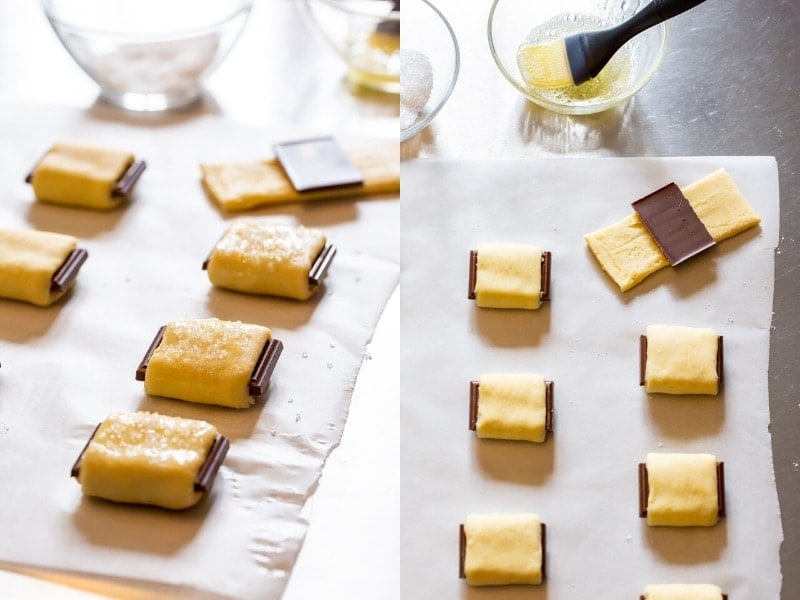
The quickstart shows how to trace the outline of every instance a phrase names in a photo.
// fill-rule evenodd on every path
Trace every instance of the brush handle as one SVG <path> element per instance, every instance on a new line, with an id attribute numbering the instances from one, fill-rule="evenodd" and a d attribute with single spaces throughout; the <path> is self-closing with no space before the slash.
<path id="1" fill-rule="evenodd" d="M 578 34 L 567 38 L 566 45 L 570 66 L 575 84 L 581 83 L 597 75 L 613 56 L 628 40 L 649 28 L 684 12 L 700 4 L 706 0 L 654 0 L 627 20 L 614 27 L 603 30 Z"/>

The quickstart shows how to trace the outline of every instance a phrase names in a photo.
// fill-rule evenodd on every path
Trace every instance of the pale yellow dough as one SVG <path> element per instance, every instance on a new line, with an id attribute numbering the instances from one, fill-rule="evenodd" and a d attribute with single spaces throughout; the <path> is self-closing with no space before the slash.
<path id="1" fill-rule="evenodd" d="M 209 258 L 207 270 L 210 281 L 216 286 L 250 293 L 271 295 L 306 300 L 316 291 L 316 287 L 309 284 L 308 276 L 315 259 L 325 246 L 326 236 L 319 230 L 300 226 L 296 227 L 273 223 L 268 220 L 257 218 L 243 218 L 233 223 L 216 245 Z"/>
<path id="2" fill-rule="evenodd" d="M 33 171 L 32 184 L 36 198 L 40 201 L 103 210 L 117 208 L 123 199 L 112 194 L 115 183 L 128 169 L 134 161 L 134 157 L 131 153 L 99 147 L 61 142 L 52 147 Z"/>
<path id="3" fill-rule="evenodd" d="M 147 394 L 169 397 L 193 402 L 237 408 L 246 408 L 255 402 L 248 390 L 250 376 L 264 346 L 271 337 L 271 331 L 263 326 L 216 319 L 194 319 L 188 318 L 168 324 L 161 343 L 153 353 L 145 372 L 144 390 Z"/>
<path id="4" fill-rule="evenodd" d="M 183 509 L 195 505 L 203 494 L 194 490 L 194 481 L 218 433 L 215 427 L 204 421 L 165 416 L 154 413 L 138 412 L 130 413 L 112 414 L 101 424 L 83 455 L 78 478 L 84 494 L 118 502 L 154 505 L 172 509 Z"/>
<path id="5" fill-rule="evenodd" d="M 761 220 L 759 216 L 746 200 L 728 173 L 723 169 L 719 169 L 700 180 L 689 185 L 681 190 L 688 201 L 715 241 L 719 242 L 759 224 Z"/>
<path id="6" fill-rule="evenodd" d="M 478 245 L 475 287 L 475 298 L 477 306 L 485 308 L 502 308 L 537 309 L 541 305 L 542 275 L 541 263 L 542 257 L 542 249 L 533 245 L 509 243 L 484 243 Z"/>
<path id="7" fill-rule="evenodd" d="M 464 530 L 466 541 L 466 550 L 464 560 L 464 572 L 467 584 L 476 586 L 520 584 L 540 584 L 542 580 L 542 563 L 541 522 L 537 514 L 530 513 L 521 514 L 488 514 L 468 516 L 464 524 Z"/>
<path id="8" fill-rule="evenodd" d="M 479 379 L 479 397 L 476 426 L 476 432 L 479 437 L 543 442 L 546 436 L 545 426 L 546 412 L 546 392 L 544 376 L 533 374 L 493 373 L 482 375 Z"/>
<path id="9" fill-rule="evenodd" d="M 623 292 L 629 290 L 653 273 L 669 264 L 667 260 L 637 214 L 633 213 L 618 223 L 584 236 L 585 241 L 605 272 L 610 276 Z"/>
<path id="10" fill-rule="evenodd" d="M 722 600 L 722 591 L 718 586 L 707 584 L 663 584 L 661 585 L 650 585 L 646 586 L 643 594 L 645 600 Z"/>
<path id="11" fill-rule="evenodd" d="M 399 152 L 396 144 L 384 144 L 347 150 L 346 154 L 363 178 L 363 185 L 359 187 L 345 187 L 297 193 L 277 159 L 240 163 L 218 164 L 201 164 L 203 185 L 210 196 L 222 209 L 230 211 L 241 211 L 267 204 L 286 202 L 315 200 L 336 197 L 348 197 L 398 192 L 400 188 Z"/>
<path id="12" fill-rule="evenodd" d="M 669 264 L 669 263 L 635 212 L 619 222 L 585 235 L 584 240 L 598 261 L 601 267 L 624 292 L 635 286 L 648 276 Z M 760 217 L 748 203 L 728 173 L 724 169 L 720 169 L 680 190 L 687 200 L 714 240 L 718 242 L 760 224 Z"/>
<path id="13" fill-rule="evenodd" d="M 651 526 L 714 526 L 719 520 L 719 502 L 717 484 L 717 458 L 712 454 L 648 453 L 645 462 L 648 476 L 649 490 L 647 505 L 647 524 Z"/>
<path id="14" fill-rule="evenodd" d="M 50 290 L 53 275 L 77 246 L 77 239 L 71 236 L 56 233 L 25 230 L 0 230 L 0 297 L 24 301 L 41 306 L 48 306 L 63 296 L 66 291 L 58 293 Z"/>
<path id="15" fill-rule="evenodd" d="M 719 389 L 719 379 L 717 371 L 718 336 L 713 329 L 666 325 L 651 325 L 646 328 L 647 346 L 647 353 L 645 365 L 645 388 L 648 393 L 689 394 L 716 395 Z"/>

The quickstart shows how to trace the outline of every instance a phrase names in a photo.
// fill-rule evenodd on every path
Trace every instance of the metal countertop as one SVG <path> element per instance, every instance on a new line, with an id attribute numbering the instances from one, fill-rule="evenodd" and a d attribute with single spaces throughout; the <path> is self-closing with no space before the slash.
<path id="1" fill-rule="evenodd" d="M 456 0 L 433 0 L 454 27 L 462 52 L 461 73 L 452 97 L 428 129 L 402 145 L 401 157 L 476 158 L 488 157 L 507 158 L 554 156 L 652 156 L 771 155 L 777 157 L 781 198 L 780 243 L 776 253 L 774 312 L 769 373 L 771 424 L 775 469 L 784 533 L 781 555 L 783 577 L 782 600 L 800 599 L 800 507 L 800 353 L 795 346 L 800 327 L 800 179 L 797 166 L 800 161 L 800 62 L 796 50 L 796 32 L 800 30 L 800 4 L 787 0 L 710 0 L 671 21 L 669 51 L 654 79 L 624 107 L 589 117 L 572 117 L 549 112 L 528 102 L 502 78 L 491 58 L 486 37 L 486 23 L 491 1 L 463 3 Z"/>

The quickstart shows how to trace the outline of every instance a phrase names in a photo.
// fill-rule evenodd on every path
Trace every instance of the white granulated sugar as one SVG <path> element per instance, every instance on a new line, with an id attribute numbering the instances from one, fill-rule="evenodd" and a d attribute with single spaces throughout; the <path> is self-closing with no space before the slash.
<path id="1" fill-rule="evenodd" d="M 413 125 L 430 98 L 433 85 L 433 72 L 430 61 L 424 53 L 411 49 L 402 49 L 400 53 L 401 75 L 401 104 L 400 113 L 401 129 L 405 129 Z"/>

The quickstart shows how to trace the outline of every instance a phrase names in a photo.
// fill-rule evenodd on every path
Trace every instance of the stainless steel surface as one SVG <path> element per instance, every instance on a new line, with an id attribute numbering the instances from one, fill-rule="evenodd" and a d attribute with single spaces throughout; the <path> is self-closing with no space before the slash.
<path id="1" fill-rule="evenodd" d="M 800 426 L 800 355 L 795 344 L 800 327 L 800 179 L 797 172 L 800 159 L 800 63 L 796 49 L 797 32 L 800 28 L 800 5 L 790 0 L 711 0 L 671 21 L 669 52 L 654 79 L 628 105 L 588 118 L 553 114 L 528 103 L 501 76 L 490 57 L 485 33 L 489 2 L 469 3 L 456 0 L 437 0 L 437 5 L 454 26 L 462 51 L 462 73 L 450 100 L 430 127 L 401 146 L 403 159 L 418 157 L 463 158 L 510 158 L 566 155 L 649 156 L 696 155 L 774 155 L 778 162 L 781 198 L 780 244 L 776 252 L 774 312 L 770 359 L 770 407 L 775 471 L 785 533 L 781 553 L 783 579 L 782 600 L 800 599 Z"/>

